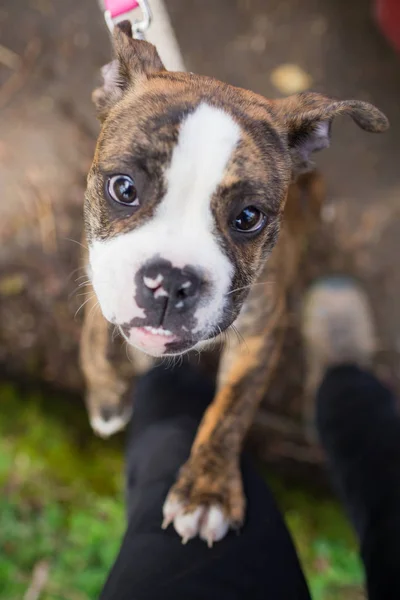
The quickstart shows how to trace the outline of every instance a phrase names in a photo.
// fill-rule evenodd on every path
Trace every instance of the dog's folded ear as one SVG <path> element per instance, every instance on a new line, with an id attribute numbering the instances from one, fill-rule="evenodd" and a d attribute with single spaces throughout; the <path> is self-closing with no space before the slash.
<path id="1" fill-rule="evenodd" d="M 166 70 L 154 46 L 146 41 L 137 40 L 132 38 L 132 27 L 130 21 L 123 21 L 115 26 L 113 34 L 113 47 L 115 58 L 112 62 L 102 67 L 103 86 L 93 92 L 92 98 L 96 107 L 98 118 L 103 121 L 112 107 L 123 95 L 129 88 L 137 84 L 142 79 L 153 73 Z"/>
<path id="2" fill-rule="evenodd" d="M 366 102 L 354 100 L 336 100 L 317 93 L 305 92 L 280 100 L 272 101 L 273 107 L 286 130 L 289 147 L 292 155 L 293 172 L 295 176 L 312 168 L 311 153 L 328 147 L 330 142 L 331 125 L 334 118 L 340 115 L 349 115 L 359 127 L 369 132 L 383 132 L 389 127 L 387 117 L 374 106 Z"/>

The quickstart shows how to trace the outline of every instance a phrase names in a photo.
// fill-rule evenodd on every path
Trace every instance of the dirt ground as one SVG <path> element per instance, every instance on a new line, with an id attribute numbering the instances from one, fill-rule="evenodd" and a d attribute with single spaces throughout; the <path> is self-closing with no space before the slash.
<path id="1" fill-rule="evenodd" d="M 375 103 L 392 121 L 389 133 L 377 137 L 361 131 L 347 118 L 334 124 L 332 146 L 316 159 L 326 179 L 327 201 L 322 214 L 321 227 L 307 250 L 307 258 L 293 297 L 293 322 L 281 370 L 286 376 L 277 379 L 258 421 L 260 435 L 253 438 L 259 452 L 316 465 L 322 460 L 318 449 L 305 442 L 301 425 L 303 365 L 298 345 L 298 310 L 302 289 L 315 275 L 331 272 L 350 273 L 362 281 L 371 297 L 378 324 L 379 348 L 376 365 L 379 374 L 400 392 L 400 271 L 397 264 L 400 242 L 400 167 L 397 135 L 400 131 L 400 60 L 375 28 L 368 0 L 268 0 L 166 0 L 188 70 L 214 76 L 273 98 L 280 95 L 279 66 L 293 63 L 314 90 L 342 98 L 359 98 Z M 79 317 L 73 317 L 80 300 L 70 297 L 79 275 L 79 245 L 81 225 L 80 217 L 85 180 L 98 128 L 89 96 L 98 81 L 99 68 L 109 60 L 110 50 L 107 31 L 95 0 L 2 0 L 0 11 L 0 294 L 0 363 L 8 372 L 30 374 L 67 389 L 78 390 L 82 384 L 77 364 Z M 267 447 L 264 441 L 266 428 L 277 434 Z"/>

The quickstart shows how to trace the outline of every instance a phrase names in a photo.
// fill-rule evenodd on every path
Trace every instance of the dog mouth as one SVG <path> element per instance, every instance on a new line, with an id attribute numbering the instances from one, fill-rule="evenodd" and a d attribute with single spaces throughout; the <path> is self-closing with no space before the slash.
<path id="1" fill-rule="evenodd" d="M 129 344 L 137 348 L 142 351 L 155 357 L 172 354 L 179 354 L 188 350 L 195 345 L 196 341 L 191 339 L 190 340 L 176 334 L 169 330 L 162 327 L 143 326 L 141 327 L 120 327 L 123 336 Z"/>
<path id="2" fill-rule="evenodd" d="M 138 331 L 137 332 L 145 336 L 161 336 L 165 338 L 176 338 L 177 336 L 170 331 L 161 327 L 157 328 L 149 326 L 145 326 L 143 327 L 134 328 Z"/>
<path id="3" fill-rule="evenodd" d="M 145 353 L 155 358 L 185 354 L 191 350 L 202 348 L 210 343 L 229 327 L 232 321 L 232 310 L 224 314 L 224 318 L 219 321 L 219 325 L 210 326 L 198 330 L 194 333 L 187 327 L 181 324 L 177 330 L 168 329 L 162 325 L 141 324 L 139 319 L 134 319 L 133 321 L 119 325 L 120 332 L 128 344 Z"/>

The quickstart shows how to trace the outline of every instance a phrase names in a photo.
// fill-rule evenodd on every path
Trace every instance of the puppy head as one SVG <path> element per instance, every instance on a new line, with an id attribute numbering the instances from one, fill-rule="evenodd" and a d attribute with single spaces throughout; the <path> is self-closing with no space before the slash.
<path id="1" fill-rule="evenodd" d="M 239 313 L 250 286 L 261 270 L 276 241 L 289 183 L 298 172 L 308 168 L 311 153 L 329 145 L 331 121 L 339 114 L 349 114 L 359 126 L 368 131 L 383 131 L 387 126 L 386 118 L 372 105 L 355 101 L 336 101 L 310 92 L 283 100 L 269 101 L 257 95 L 208 78 L 184 73 L 170 73 L 165 70 L 155 48 L 146 42 L 132 40 L 129 24 L 125 23 L 114 32 L 115 60 L 103 70 L 104 86 L 93 94 L 102 126 L 88 182 L 85 204 L 85 221 L 89 250 L 89 272 L 104 316 L 119 327 L 129 343 L 154 356 L 181 353 L 217 335 L 231 324 Z"/>

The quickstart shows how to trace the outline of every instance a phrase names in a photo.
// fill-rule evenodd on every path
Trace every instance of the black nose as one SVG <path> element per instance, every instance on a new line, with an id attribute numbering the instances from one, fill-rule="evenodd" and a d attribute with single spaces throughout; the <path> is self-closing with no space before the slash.
<path id="1" fill-rule="evenodd" d="M 200 269 L 188 265 L 182 268 L 175 267 L 168 261 L 160 259 L 148 262 L 136 275 L 136 303 L 145 310 L 147 318 L 153 323 L 160 324 L 164 321 L 193 310 L 197 304 L 201 293 L 205 285 L 205 281 Z"/>

